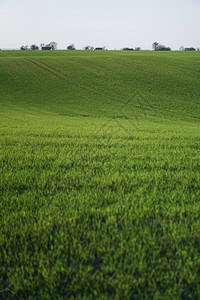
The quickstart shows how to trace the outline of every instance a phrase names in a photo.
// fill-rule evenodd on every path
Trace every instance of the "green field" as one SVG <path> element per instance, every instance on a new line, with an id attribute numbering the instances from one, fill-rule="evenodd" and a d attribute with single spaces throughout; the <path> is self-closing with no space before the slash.
<path id="1" fill-rule="evenodd" d="M 0 51 L 0 299 L 200 299 L 200 81 L 200 52 L 138 52 L 104 51 Z"/>

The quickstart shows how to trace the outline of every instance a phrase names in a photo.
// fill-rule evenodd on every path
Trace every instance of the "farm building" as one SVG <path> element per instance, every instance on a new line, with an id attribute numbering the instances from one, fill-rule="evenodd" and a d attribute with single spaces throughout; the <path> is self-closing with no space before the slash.
<path id="1" fill-rule="evenodd" d="M 52 46 L 44 46 L 43 45 L 42 50 L 52 50 Z"/>
<path id="2" fill-rule="evenodd" d="M 188 51 L 196 51 L 196 49 L 192 47 L 190 48 L 186 48 L 183 50 Z"/>

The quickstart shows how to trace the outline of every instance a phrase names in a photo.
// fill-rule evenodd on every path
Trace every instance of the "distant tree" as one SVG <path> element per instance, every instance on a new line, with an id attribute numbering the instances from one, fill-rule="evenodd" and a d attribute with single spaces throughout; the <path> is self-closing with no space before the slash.
<path id="1" fill-rule="evenodd" d="M 94 47 L 93 46 L 89 46 L 89 45 L 83 48 L 85 50 L 94 50 Z"/>
<path id="2" fill-rule="evenodd" d="M 200 51 L 200 47 L 199 48 L 198 46 L 197 51 Z"/>
<path id="3" fill-rule="evenodd" d="M 155 41 L 152 45 L 153 50 L 156 51 L 171 51 L 171 48 L 169 47 L 164 46 L 166 45 L 162 45 L 156 42 Z"/>
<path id="4" fill-rule="evenodd" d="M 73 45 L 75 44 L 70 44 L 72 45 L 67 46 L 67 50 L 76 50 L 75 46 Z"/>
<path id="5" fill-rule="evenodd" d="M 132 48 L 125 47 L 121 50 L 126 51 L 134 51 L 134 49 Z"/>
<path id="6" fill-rule="evenodd" d="M 40 45 L 41 49 L 43 49 L 41 48 L 45 46 L 45 43 L 41 43 Z"/>
<path id="7" fill-rule="evenodd" d="M 54 42 L 51 42 L 45 46 L 47 47 L 51 47 L 52 50 L 56 50 L 58 46 L 58 44 L 57 43 L 53 41 Z"/>
<path id="8" fill-rule="evenodd" d="M 184 49 L 184 46 L 182 46 L 178 49 L 181 51 L 184 51 L 185 47 Z"/>
<path id="9" fill-rule="evenodd" d="M 158 51 L 171 51 L 171 48 L 169 47 L 164 46 L 166 45 L 158 45 L 157 50 Z"/>
<path id="10" fill-rule="evenodd" d="M 154 42 L 152 45 L 153 50 L 156 51 L 159 44 L 160 43 Z"/>
<path id="11" fill-rule="evenodd" d="M 20 50 L 28 50 L 28 45 L 24 46 L 22 45 L 20 48 Z"/>
<path id="12" fill-rule="evenodd" d="M 140 51 L 142 49 L 140 47 L 136 47 L 135 50 L 136 51 Z"/>
<path id="13" fill-rule="evenodd" d="M 39 50 L 39 47 L 36 45 L 34 44 L 30 46 L 30 49 L 33 50 Z"/>

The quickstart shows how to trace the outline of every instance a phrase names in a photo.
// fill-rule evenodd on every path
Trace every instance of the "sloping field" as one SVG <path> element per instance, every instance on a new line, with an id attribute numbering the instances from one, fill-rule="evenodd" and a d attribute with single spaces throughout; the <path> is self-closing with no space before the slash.
<path id="1" fill-rule="evenodd" d="M 167 53 L 157 52 L 87 51 L 8 51 L 0 51 L 0 243 L 0 299 L 200 299 L 200 293 L 200 88 L 200 53 L 174 52 Z"/>

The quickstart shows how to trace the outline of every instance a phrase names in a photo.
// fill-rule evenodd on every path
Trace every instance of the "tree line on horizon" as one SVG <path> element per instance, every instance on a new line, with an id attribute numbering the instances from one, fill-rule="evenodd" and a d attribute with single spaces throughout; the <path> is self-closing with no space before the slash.
<path id="1" fill-rule="evenodd" d="M 45 50 L 57 50 L 58 46 L 58 44 L 57 43 L 53 41 L 48 44 L 42 43 L 41 42 L 40 47 L 35 44 L 31 45 L 30 47 L 27 45 L 23 46 L 23 44 L 20 48 L 20 50 L 40 50 L 38 49 Z M 155 51 L 172 51 L 171 48 L 161 44 L 157 42 L 154 42 L 152 45 L 152 50 Z M 84 47 L 83 50 L 107 50 L 105 46 L 96 48 L 92 46 L 88 45 Z M 179 51 L 200 51 L 200 48 L 189 47 L 189 48 L 182 46 L 179 49 Z M 140 51 L 141 49 L 141 47 L 132 48 L 126 47 L 125 47 L 120 50 L 127 51 Z M 69 44 L 66 49 L 69 50 L 76 50 L 76 47 L 73 45 L 75 44 Z"/>

